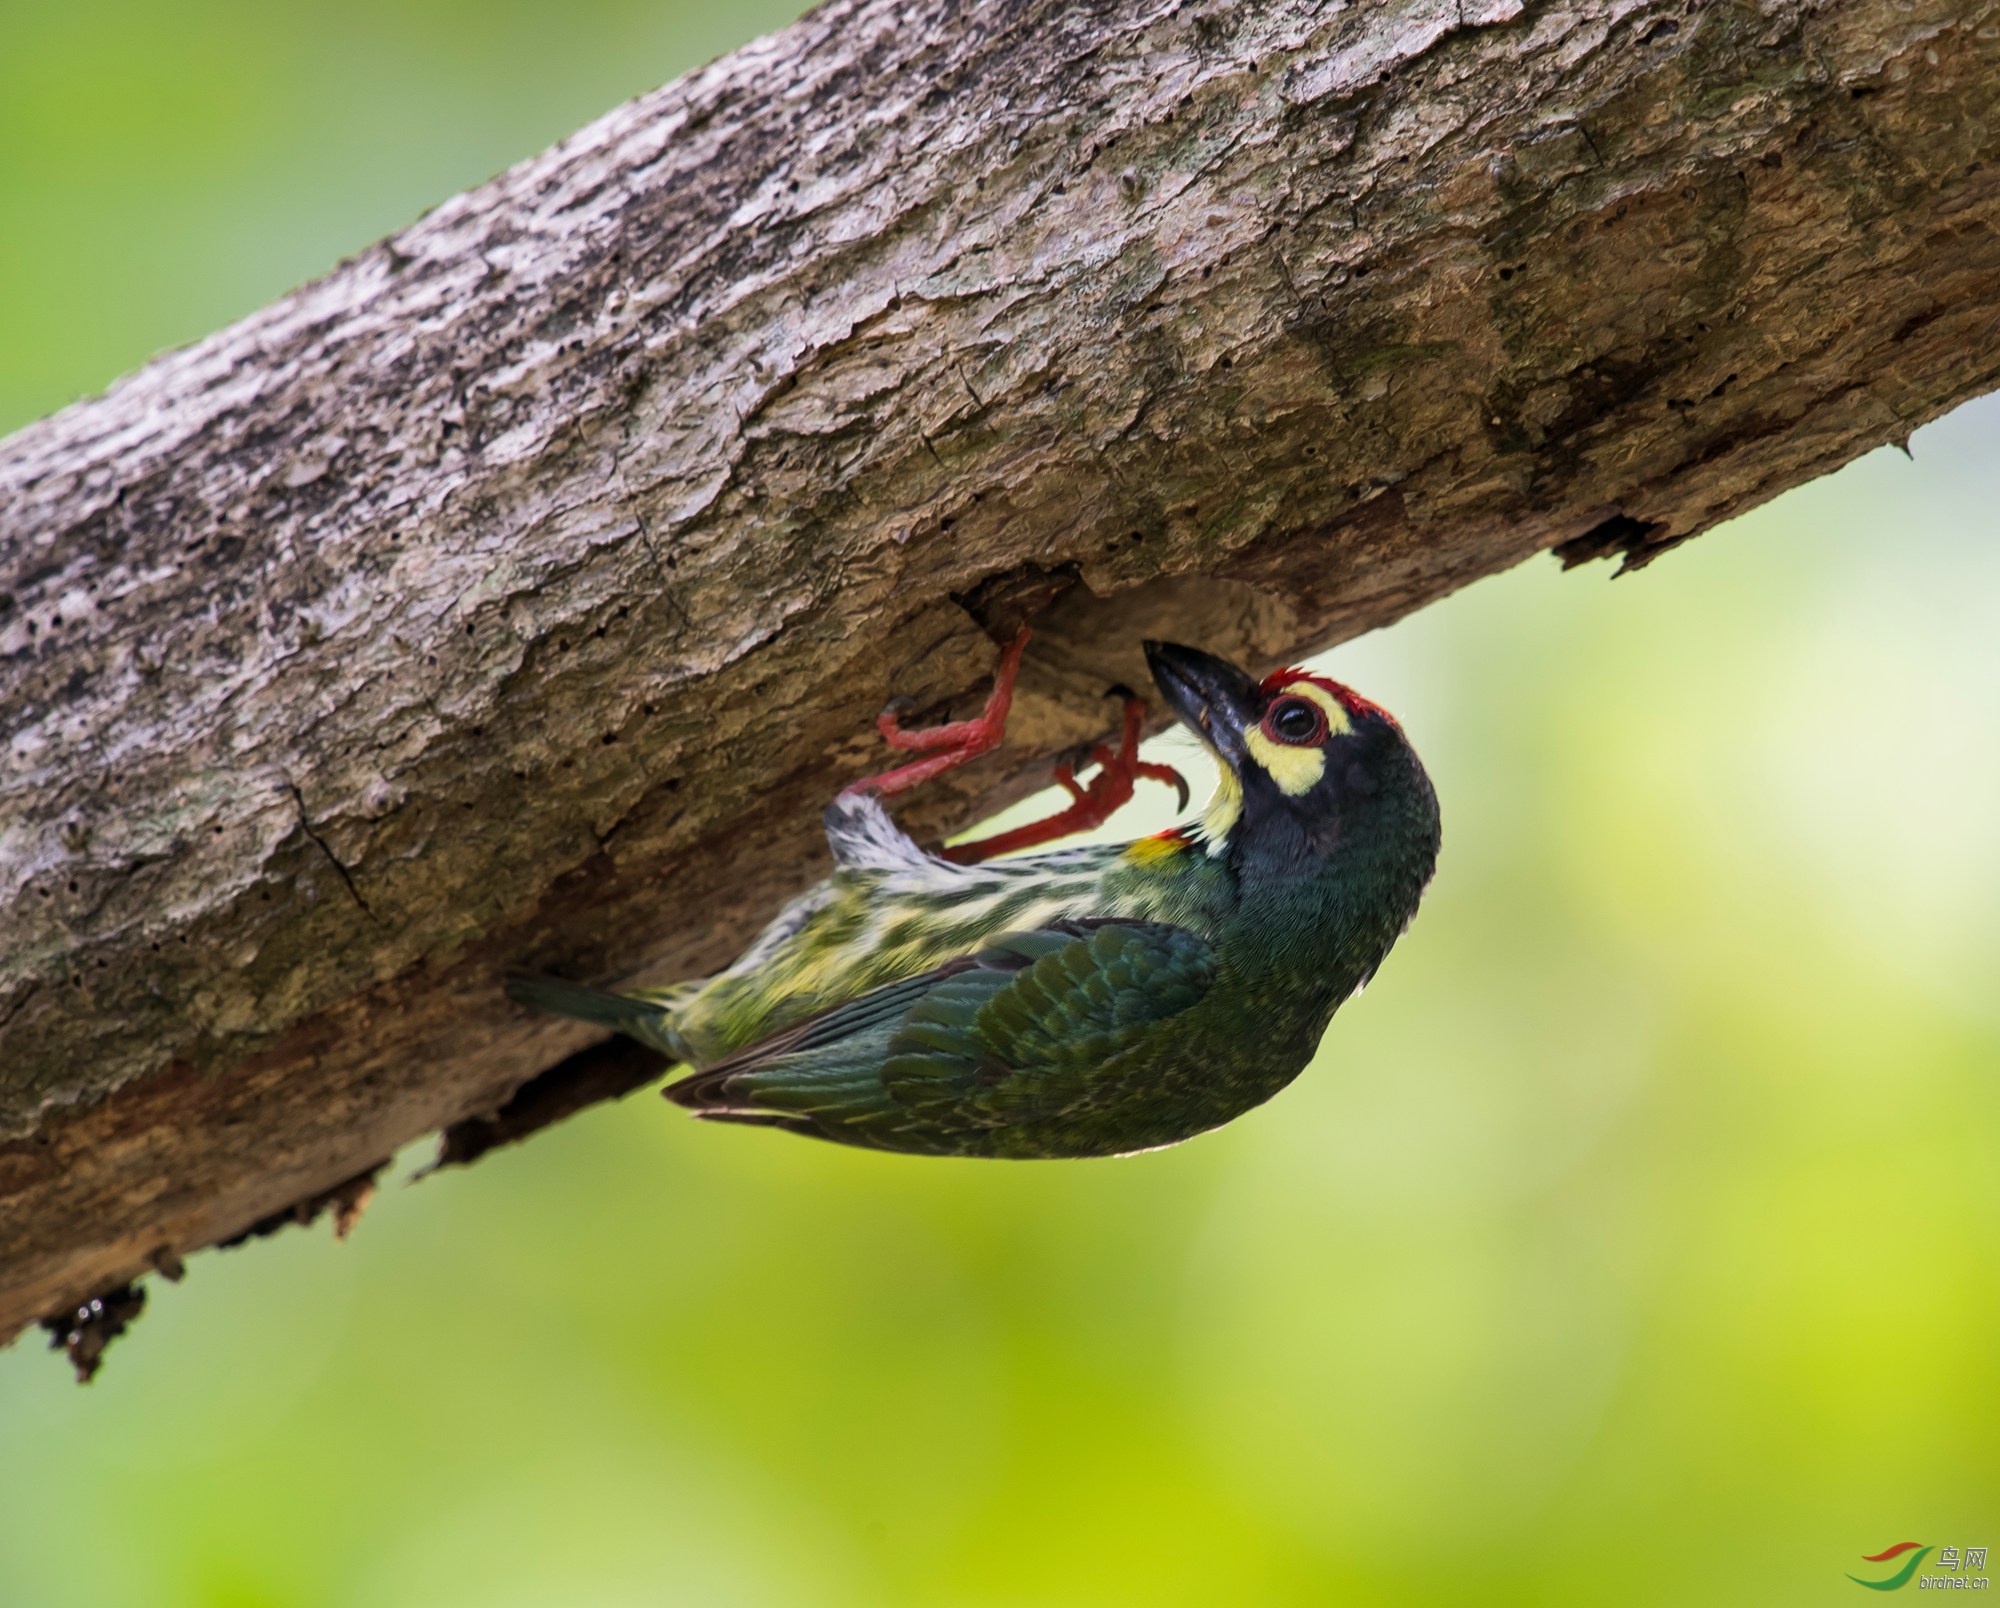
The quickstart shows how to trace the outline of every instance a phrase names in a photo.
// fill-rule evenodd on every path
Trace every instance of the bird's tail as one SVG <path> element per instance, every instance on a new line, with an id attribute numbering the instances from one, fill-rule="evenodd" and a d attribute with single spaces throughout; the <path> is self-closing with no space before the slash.
<path id="1" fill-rule="evenodd" d="M 680 1061 L 692 1063 L 695 1057 L 671 1023 L 672 990 L 649 996 L 619 994 L 538 974 L 516 973 L 507 979 L 508 997 L 533 1008 L 597 1024 L 615 1030 Z"/>

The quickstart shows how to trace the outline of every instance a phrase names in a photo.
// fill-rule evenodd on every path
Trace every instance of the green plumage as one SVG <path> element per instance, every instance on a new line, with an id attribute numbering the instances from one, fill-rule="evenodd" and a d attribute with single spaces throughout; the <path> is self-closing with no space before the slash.
<path id="1" fill-rule="evenodd" d="M 1427 777 L 1393 721 L 1336 685 L 1290 672 L 1262 684 L 1194 650 L 1148 645 L 1163 691 L 1224 761 L 1229 778 L 1203 832 L 961 866 L 930 856 L 899 831 L 873 797 L 847 793 L 827 811 L 835 874 L 788 908 L 739 961 L 709 980 L 657 993 L 609 994 L 543 979 L 522 979 L 516 998 L 625 1032 L 696 1068 L 667 1094 L 707 1118 L 764 1124 L 862 1146 L 921 1153 L 1027 1157 L 1107 1155 L 1171 1144 L 1227 1121 L 1276 1092 L 1309 1061 L 1336 1007 L 1367 980 L 1413 914 L 1436 857 L 1438 812 Z M 1326 709 L 1317 782 L 1301 787 L 1312 761 L 1277 751 L 1286 726 L 1271 719 L 1287 700 Z M 1284 691 L 1307 678 L 1326 693 Z"/>

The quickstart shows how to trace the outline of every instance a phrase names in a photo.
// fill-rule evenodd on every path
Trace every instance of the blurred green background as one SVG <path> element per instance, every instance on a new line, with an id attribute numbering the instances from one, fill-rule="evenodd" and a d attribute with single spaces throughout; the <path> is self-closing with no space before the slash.
<path id="1" fill-rule="evenodd" d="M 2000 1546 L 2000 1187 L 2000 543 L 2000 408 L 1987 403 L 1703 539 L 1632 580 L 1534 563 L 1330 656 L 1331 667 L 1398 712 L 1432 765 L 1446 809 L 1446 855 L 1423 917 L 1303 1080 L 1268 1108 L 1180 1150 L 1117 1162 L 1009 1166 L 886 1158 L 687 1122 L 648 1096 L 603 1109 L 467 1172 L 389 1190 L 344 1247 L 318 1229 L 196 1259 L 82 1390 L 31 1335 L 0 1359 L 0 1603 L 4 1608 L 766 1605 L 1856 1603 L 1859 1556 L 1899 1541 Z M 229 320 L 634 93 L 785 19 L 787 8 L 612 0 L 292 4 L 0 3 L 0 428 L 10 428 Z"/>

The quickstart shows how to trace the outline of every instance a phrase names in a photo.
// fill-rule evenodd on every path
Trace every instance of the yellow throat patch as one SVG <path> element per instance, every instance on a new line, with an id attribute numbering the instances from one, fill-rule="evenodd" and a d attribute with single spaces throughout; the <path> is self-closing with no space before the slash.
<path id="1" fill-rule="evenodd" d="M 1226 762 L 1219 762 L 1217 786 L 1203 813 L 1200 829 L 1211 856 L 1223 853 L 1229 833 L 1241 817 L 1243 804 L 1240 782 Z"/>

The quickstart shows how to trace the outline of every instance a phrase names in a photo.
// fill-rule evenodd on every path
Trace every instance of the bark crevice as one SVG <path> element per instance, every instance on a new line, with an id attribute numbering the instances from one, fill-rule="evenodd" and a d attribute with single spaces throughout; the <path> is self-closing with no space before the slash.
<path id="1" fill-rule="evenodd" d="M 361 892 L 352 873 L 322 836 L 315 830 L 307 813 L 302 791 L 296 783 L 287 781 L 286 785 L 296 805 L 299 827 L 324 856 L 335 872 L 355 904 L 372 922 L 378 920 Z"/>

